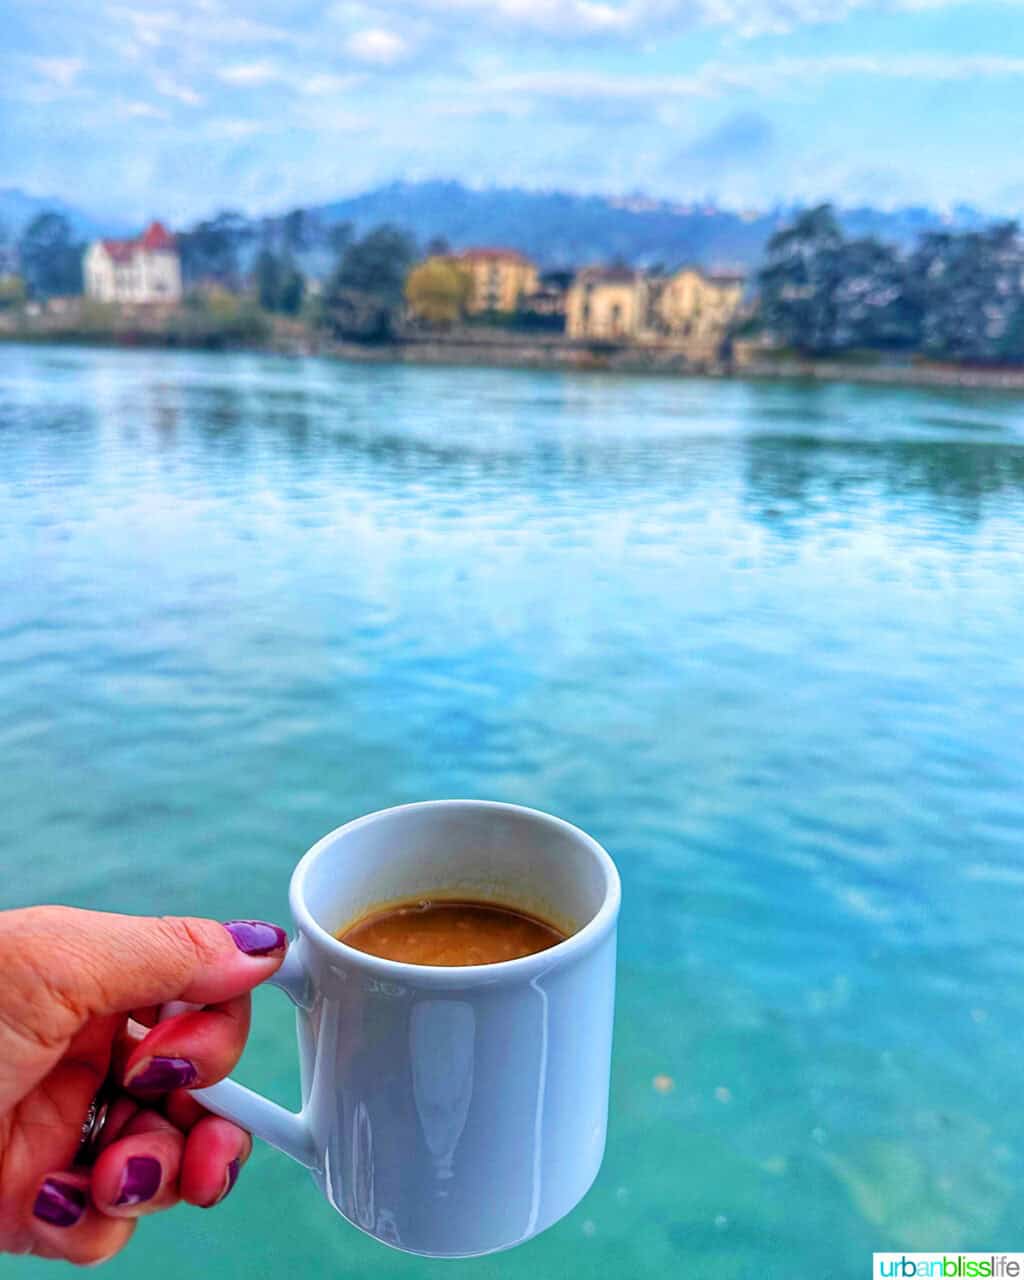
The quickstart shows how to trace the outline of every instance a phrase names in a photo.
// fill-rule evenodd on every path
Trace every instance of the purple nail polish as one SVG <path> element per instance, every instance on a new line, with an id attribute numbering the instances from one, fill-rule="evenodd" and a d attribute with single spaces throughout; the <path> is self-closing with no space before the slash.
<path id="1" fill-rule="evenodd" d="M 48 1224 L 64 1228 L 71 1227 L 79 1221 L 86 1207 L 86 1195 L 82 1188 L 47 1177 L 42 1185 L 36 1199 L 33 1212 L 36 1217 Z"/>
<path id="2" fill-rule="evenodd" d="M 158 1160 L 150 1156 L 131 1156 L 126 1163 L 122 1178 L 119 1195 L 115 1202 L 116 1206 L 132 1206 L 152 1199 L 159 1188 L 162 1178 L 162 1169 Z"/>
<path id="3" fill-rule="evenodd" d="M 220 1203 L 225 1199 L 236 1183 L 240 1169 L 240 1160 L 237 1156 L 229 1162 L 227 1166 L 224 1187 L 218 1197 L 208 1205 L 202 1207 L 211 1208 Z"/>
<path id="4" fill-rule="evenodd" d="M 127 1087 L 133 1090 L 164 1092 L 179 1088 L 187 1088 L 195 1084 L 199 1078 L 196 1068 L 192 1062 L 183 1058 L 161 1057 L 152 1057 L 142 1071 L 126 1080 Z"/>
<path id="5" fill-rule="evenodd" d="M 224 926 L 231 936 L 239 950 L 248 955 L 258 957 L 284 950 L 287 945 L 287 936 L 284 930 L 275 925 L 263 921 L 240 920 L 225 922 Z"/>

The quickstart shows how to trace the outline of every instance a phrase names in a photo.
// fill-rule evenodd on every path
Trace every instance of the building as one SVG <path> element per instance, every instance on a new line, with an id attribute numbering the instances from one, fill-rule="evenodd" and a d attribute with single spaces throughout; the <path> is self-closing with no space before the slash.
<path id="1" fill-rule="evenodd" d="M 744 289 L 744 278 L 738 275 L 706 274 L 697 267 L 688 266 L 667 277 L 648 281 L 648 309 L 645 338 L 649 341 L 677 341 L 701 352 L 701 358 L 709 358 L 716 354 L 733 321 L 739 315 Z"/>
<path id="2" fill-rule="evenodd" d="M 643 277 L 632 269 L 624 267 L 586 268 L 579 273 L 569 291 L 566 304 L 566 333 L 572 339 L 617 342 L 636 341 L 644 309 Z"/>
<path id="3" fill-rule="evenodd" d="M 743 278 L 737 275 L 710 274 L 689 265 L 670 275 L 647 276 L 627 268 L 589 269 L 580 273 L 570 290 L 567 306 L 567 329 L 568 337 L 583 341 L 613 342 L 678 348 L 691 361 L 717 360 L 732 324 L 740 314 L 744 288 Z"/>
<path id="4" fill-rule="evenodd" d="M 460 253 L 457 260 L 468 272 L 472 281 L 472 290 L 467 308 L 471 314 L 491 312 L 513 312 L 517 310 L 521 298 L 534 293 L 537 288 L 537 270 L 533 263 L 518 251 L 498 248 L 473 248 Z"/>
<path id="5" fill-rule="evenodd" d="M 153 221 L 141 236 L 133 240 L 104 239 L 93 242 L 86 251 L 84 262 L 85 289 L 88 296 L 103 302 L 135 303 L 142 304 L 179 302 L 182 295 L 180 259 L 174 238 L 159 221 Z"/>

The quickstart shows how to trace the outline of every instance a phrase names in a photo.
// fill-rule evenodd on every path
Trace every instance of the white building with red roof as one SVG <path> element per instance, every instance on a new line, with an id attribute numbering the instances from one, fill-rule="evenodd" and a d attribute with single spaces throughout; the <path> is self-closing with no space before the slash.
<path id="1" fill-rule="evenodd" d="M 154 221 L 138 238 L 130 240 L 101 239 L 93 242 L 86 251 L 84 262 L 85 289 L 88 296 L 103 302 L 135 303 L 146 304 L 179 302 L 182 295 L 180 258 L 175 239 L 159 221 Z"/>

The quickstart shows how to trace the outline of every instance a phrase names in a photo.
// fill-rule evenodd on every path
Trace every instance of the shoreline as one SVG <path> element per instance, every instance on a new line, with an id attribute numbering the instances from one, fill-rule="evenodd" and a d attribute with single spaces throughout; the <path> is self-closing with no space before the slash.
<path id="1" fill-rule="evenodd" d="M 360 363 L 497 368 L 708 378 L 732 381 L 795 381 L 942 389 L 991 390 L 1024 394 L 1024 368 L 983 368 L 936 363 L 893 364 L 790 357 L 694 362 L 674 348 L 604 346 L 570 342 L 560 336 L 512 335 L 507 333 L 451 337 L 415 336 L 378 344 L 310 339 L 292 333 L 249 342 L 227 342 L 217 346 L 168 342 L 155 335 L 105 335 L 80 333 L 0 330 L 0 342 L 27 345 L 76 346 L 119 349 L 265 353 L 296 357 L 320 357 Z"/>

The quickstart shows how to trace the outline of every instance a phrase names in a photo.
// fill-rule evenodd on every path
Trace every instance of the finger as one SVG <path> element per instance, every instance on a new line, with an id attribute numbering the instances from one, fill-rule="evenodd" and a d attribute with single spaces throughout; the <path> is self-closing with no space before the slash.
<path id="1" fill-rule="evenodd" d="M 178 917 L 150 918 L 85 911 L 61 907 L 41 907 L 5 913 L 0 938 L 0 970 L 4 971 L 9 1019 L 24 1034 L 48 1044 L 68 1038 L 91 1017 L 125 1012 L 180 999 L 202 1004 L 217 1003 L 247 992 L 274 972 L 283 958 L 287 940 L 283 929 L 259 921 L 233 921 L 223 925 L 206 919 Z"/>
<path id="2" fill-rule="evenodd" d="M 142 1008 L 132 1009 L 130 1015 L 133 1021 L 145 1027 L 153 1027 L 159 1020 L 161 1005 L 151 1005 Z"/>
<path id="3" fill-rule="evenodd" d="M 170 1121 L 182 1132 L 187 1134 L 200 1120 L 209 1114 L 201 1104 L 187 1090 L 177 1090 L 165 1096 L 162 1109 Z"/>
<path id="4" fill-rule="evenodd" d="M 133 1017 L 128 1017 L 116 1035 L 111 1049 L 110 1072 L 113 1077 L 119 1080 L 123 1078 L 124 1070 L 129 1059 L 148 1032 L 147 1026 L 136 1021 Z"/>
<path id="5" fill-rule="evenodd" d="M 115 1017 L 94 1019 L 72 1038 L 64 1055 L 47 1074 L 45 1087 L 26 1090 L 19 1102 L 18 1118 L 20 1128 L 33 1136 L 21 1154 L 25 1179 L 33 1184 L 49 1170 L 70 1166 L 79 1149 L 83 1121 L 106 1076 L 111 1052 L 111 1038 L 119 1018 Z M 6 1082 L 13 1088 L 17 1083 L 18 1058 L 15 1052 L 6 1061 L 0 1049 L 0 1095 Z"/>
<path id="6" fill-rule="evenodd" d="M 134 1049 L 125 1063 L 124 1082 L 126 1088 L 145 1094 L 205 1086 L 223 1078 L 236 1065 L 244 1047 L 250 1020 L 250 997 L 244 995 L 198 1012 L 184 1013 L 158 1023 Z"/>
<path id="7" fill-rule="evenodd" d="M 191 1204 L 203 1207 L 211 1207 L 224 1199 L 234 1186 L 241 1168 L 252 1152 L 252 1138 L 229 1121 L 207 1114 L 193 1128 L 187 1137 L 179 1178 L 179 1188 L 182 1199 Z"/>
<path id="8" fill-rule="evenodd" d="M 110 1105 L 95 1147 L 98 1152 L 102 1152 L 121 1136 L 141 1109 L 138 1101 L 125 1095 L 120 1095 Z"/>
<path id="9" fill-rule="evenodd" d="M 139 1112 L 123 1132 L 123 1136 L 101 1153 L 92 1170 L 91 1188 L 93 1202 L 99 1210 L 111 1216 L 132 1218 L 171 1207 L 178 1199 L 178 1178 L 185 1142 L 184 1136 L 163 1117 L 151 1111 Z"/>
<path id="10" fill-rule="evenodd" d="M 59 1172 L 46 1176 L 37 1186 L 31 1219 L 35 1251 L 45 1256 L 62 1258 L 80 1265 L 94 1264 L 110 1258 L 126 1244 L 134 1229 L 134 1222 L 128 1219 L 110 1217 L 100 1212 L 91 1202 L 89 1191 L 89 1176 L 83 1173 Z"/>

